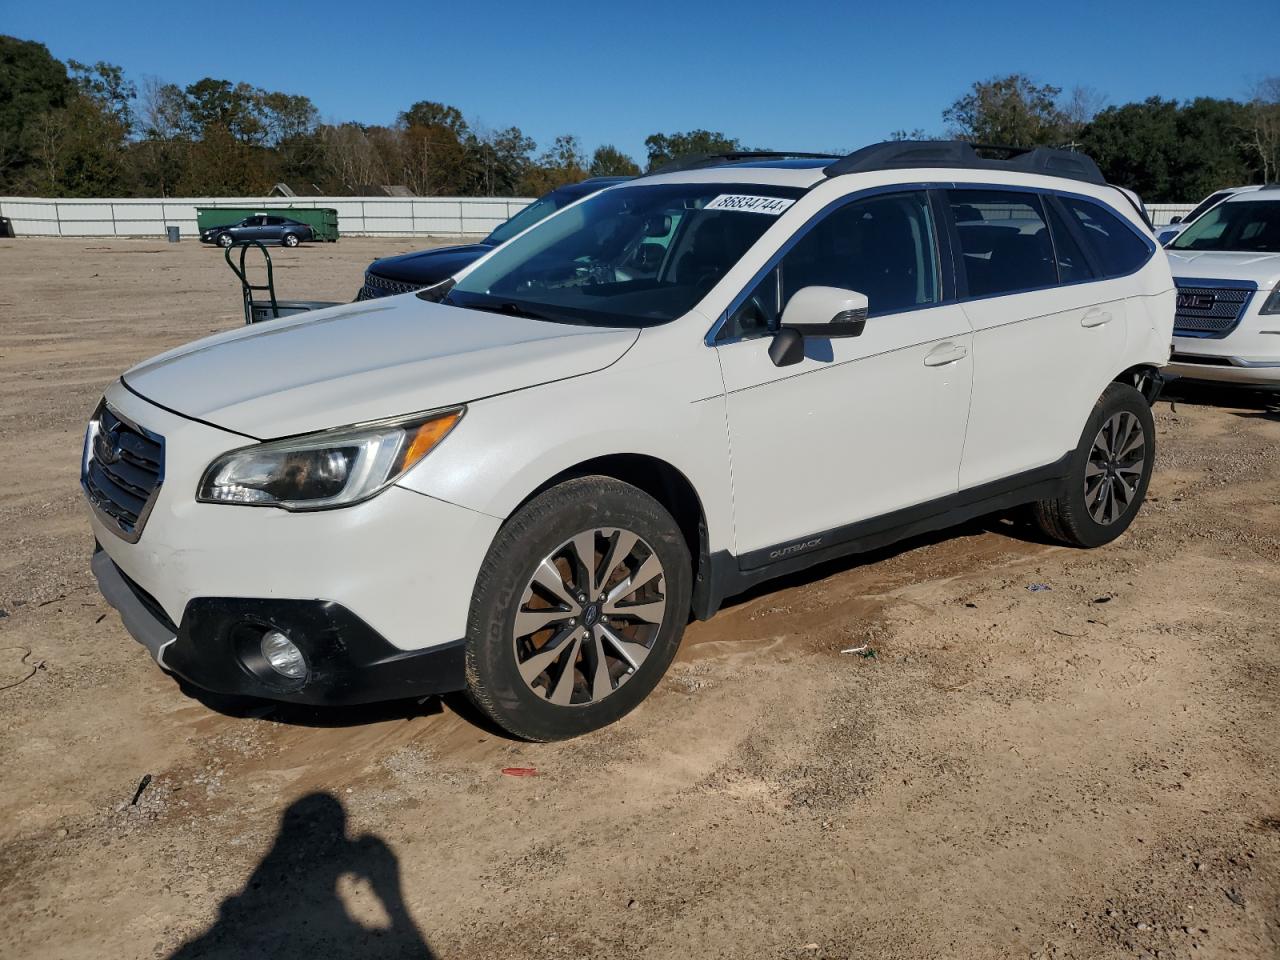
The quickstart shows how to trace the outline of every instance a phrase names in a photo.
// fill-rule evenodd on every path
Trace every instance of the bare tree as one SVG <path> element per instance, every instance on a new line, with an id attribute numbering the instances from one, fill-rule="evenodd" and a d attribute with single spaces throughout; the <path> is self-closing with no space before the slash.
<path id="1" fill-rule="evenodd" d="M 1256 153 L 1262 171 L 1264 184 L 1280 181 L 1280 75 L 1266 77 L 1256 85 L 1250 105 L 1252 117 L 1251 129 L 1247 131 L 1246 140 L 1249 151 Z"/>
<path id="2" fill-rule="evenodd" d="M 1073 139 L 1108 105 L 1108 97 L 1094 88 L 1077 84 L 1060 102 L 1059 108 L 1062 118 L 1063 131 Z"/>

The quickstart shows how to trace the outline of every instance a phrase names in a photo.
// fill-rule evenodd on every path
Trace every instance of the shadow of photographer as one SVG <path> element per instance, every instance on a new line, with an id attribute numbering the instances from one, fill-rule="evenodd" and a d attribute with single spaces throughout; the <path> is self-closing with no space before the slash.
<path id="1" fill-rule="evenodd" d="M 222 902 L 217 920 L 207 931 L 176 949 L 169 960 L 206 960 L 210 958 L 307 958 L 357 956 L 434 960 L 434 955 L 407 909 L 402 892 L 398 858 L 381 838 L 370 834 L 348 837 L 346 812 L 337 797 L 318 791 L 296 800 L 285 811 L 274 843 L 241 890 Z M 353 917 L 339 894 L 339 882 L 364 882 L 376 898 L 387 923 L 369 927 Z"/>

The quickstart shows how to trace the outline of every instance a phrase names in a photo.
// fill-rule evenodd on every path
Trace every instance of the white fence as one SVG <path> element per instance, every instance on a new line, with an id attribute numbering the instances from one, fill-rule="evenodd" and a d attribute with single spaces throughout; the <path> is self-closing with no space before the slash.
<path id="1" fill-rule="evenodd" d="M 247 207 L 257 210 L 327 207 L 337 209 L 340 234 L 372 236 L 482 236 L 532 202 L 525 198 L 416 198 L 356 197 L 270 198 L 92 199 L 76 200 L 0 197 L 0 216 L 10 218 L 16 236 L 91 237 L 163 237 L 168 226 L 178 226 L 183 237 L 198 236 L 195 207 Z"/>
<path id="2" fill-rule="evenodd" d="M 326 207 L 337 209 L 340 234 L 371 236 L 483 236 L 531 202 L 524 198 L 390 198 L 382 197 L 115 199 L 65 200 L 7 197 L 0 198 L 0 215 L 10 219 L 17 236 L 108 237 L 163 237 L 168 226 L 179 226 L 182 237 L 196 237 L 196 206 L 247 207 L 263 210 Z M 1184 215 L 1194 207 L 1190 204 L 1153 204 L 1147 208 L 1156 226 L 1168 224 L 1173 216 Z"/>

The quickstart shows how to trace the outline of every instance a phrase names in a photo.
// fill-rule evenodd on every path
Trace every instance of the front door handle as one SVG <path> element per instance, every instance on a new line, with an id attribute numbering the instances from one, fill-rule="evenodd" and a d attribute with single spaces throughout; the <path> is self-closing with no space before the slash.
<path id="1" fill-rule="evenodd" d="M 1109 322 L 1113 319 L 1113 315 L 1108 311 L 1097 308 L 1093 308 L 1084 315 L 1081 320 L 1082 327 L 1090 328 L 1100 326 Z"/>
<path id="2" fill-rule="evenodd" d="M 932 367 L 943 366 L 960 360 L 967 356 L 967 348 L 961 344 L 945 343 L 930 351 L 924 358 L 924 365 Z"/>

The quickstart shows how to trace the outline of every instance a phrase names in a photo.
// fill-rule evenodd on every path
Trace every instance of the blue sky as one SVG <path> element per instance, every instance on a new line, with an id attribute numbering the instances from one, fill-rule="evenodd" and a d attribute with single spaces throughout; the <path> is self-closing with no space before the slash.
<path id="1" fill-rule="evenodd" d="M 1262 75 L 1279 72 L 1272 17 L 1254 39 L 1224 25 L 1261 22 L 1258 3 L 1054 3 L 1017 2 L 826 4 L 806 2 L 674 3 L 658 0 L 620 4 L 536 2 L 378 2 L 168 3 L 0 0 L 0 32 L 45 42 L 56 57 L 117 62 L 137 81 L 148 74 L 183 85 L 208 75 L 311 96 L 325 119 L 388 123 L 413 100 L 430 99 L 454 104 L 470 119 L 492 128 L 519 125 L 545 147 L 559 133 L 576 133 L 588 150 L 608 141 L 641 159 L 645 135 L 701 127 L 719 129 L 751 146 L 817 150 L 855 148 L 900 128 L 942 131 L 941 111 L 975 80 L 1016 71 L 1062 87 L 1089 85 L 1117 104 L 1154 95 L 1181 99 L 1201 95 L 1244 98 Z"/>

